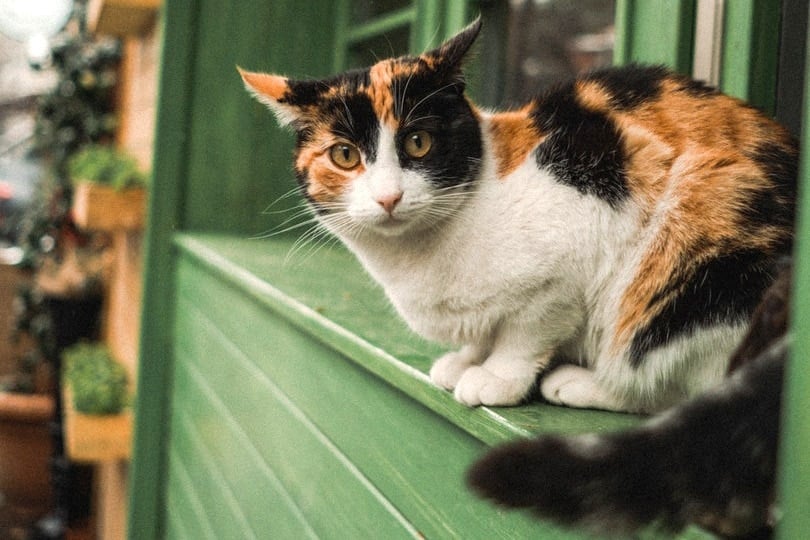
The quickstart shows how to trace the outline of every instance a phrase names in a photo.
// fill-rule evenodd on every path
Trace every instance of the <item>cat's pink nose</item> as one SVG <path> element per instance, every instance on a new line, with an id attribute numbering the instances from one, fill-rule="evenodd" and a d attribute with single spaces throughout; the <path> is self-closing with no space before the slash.
<path id="1" fill-rule="evenodd" d="M 381 206 L 382 206 L 387 213 L 391 214 L 396 206 L 400 201 L 402 197 L 403 193 L 399 191 L 392 193 L 388 194 L 379 196 L 375 198 L 376 202 Z"/>

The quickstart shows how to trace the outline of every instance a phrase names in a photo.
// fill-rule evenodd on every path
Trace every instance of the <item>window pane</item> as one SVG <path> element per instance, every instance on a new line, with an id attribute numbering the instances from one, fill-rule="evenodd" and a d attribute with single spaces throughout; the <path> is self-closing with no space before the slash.
<path id="1" fill-rule="evenodd" d="M 584 71 L 611 64 L 614 39 L 613 27 L 615 6 L 615 0 L 511 0 L 507 2 L 492 2 L 481 5 L 484 18 L 484 34 L 477 48 L 478 58 L 476 69 L 479 73 L 473 85 L 477 99 L 487 106 L 508 106 L 520 104 L 549 86 Z"/>

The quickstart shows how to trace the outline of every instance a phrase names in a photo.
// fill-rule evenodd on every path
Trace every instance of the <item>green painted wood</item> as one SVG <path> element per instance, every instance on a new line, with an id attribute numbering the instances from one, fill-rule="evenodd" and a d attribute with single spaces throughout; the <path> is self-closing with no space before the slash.
<path id="1" fill-rule="evenodd" d="M 348 62 L 348 33 L 350 28 L 351 14 L 351 0 L 337 0 L 334 2 L 335 8 L 334 49 L 334 54 L 332 62 L 332 71 L 336 73 L 344 69 Z"/>
<path id="2" fill-rule="evenodd" d="M 810 390 L 810 304 L 810 245 L 810 126 L 807 121 L 810 110 L 810 78 L 805 77 L 804 123 L 800 172 L 799 213 L 798 217 L 792 314 L 793 338 L 791 360 L 787 371 L 785 397 L 784 401 L 786 410 L 783 417 L 780 477 L 780 502 L 783 518 L 777 531 L 777 537 L 784 540 L 804 538 L 810 530 L 810 514 L 807 510 L 810 499 L 810 425 Z M 806 54 L 805 74 L 810 73 L 810 53 Z M 806 49 L 810 52 L 810 40 Z"/>
<path id="3" fill-rule="evenodd" d="M 723 91 L 742 99 L 770 114 L 774 114 L 775 108 L 780 23 L 781 17 L 780 3 L 769 0 L 736 0 L 724 4 L 724 28 L 720 86 Z"/>
<path id="4" fill-rule="evenodd" d="M 245 374 L 237 370 L 230 371 L 220 348 L 202 351 L 204 358 L 220 361 L 219 369 L 213 372 L 193 364 L 200 356 L 181 361 L 177 379 L 179 396 L 184 396 L 181 414 L 187 418 L 204 445 L 226 456 L 210 466 L 223 468 L 222 474 L 238 474 L 241 467 L 243 477 L 251 471 L 248 465 L 237 460 L 245 451 L 230 435 L 236 424 L 248 429 L 252 445 L 258 439 L 262 445 L 256 449 L 284 483 L 311 527 L 308 531 L 288 531 L 288 525 L 267 520 L 254 524 L 257 537 L 302 538 L 301 533 L 309 533 L 310 537 L 365 538 L 377 534 L 383 538 L 413 538 L 417 533 L 399 513 L 354 467 L 278 390 L 259 381 L 244 378 L 241 386 L 228 385 L 212 373 L 219 373 L 229 382 Z M 252 496 L 268 506 L 278 504 L 259 476 L 253 475 L 253 479 L 240 485 L 245 489 L 252 489 Z M 196 455 L 197 446 L 188 446 L 189 439 L 182 433 L 172 439 L 172 446 L 181 454 Z M 220 494 L 204 490 L 204 509 L 223 514 Z M 221 537 L 245 537 L 234 528 L 229 536 L 226 529 L 235 525 L 226 514 L 215 520 L 227 528 L 217 534 Z M 192 479 L 210 474 L 207 466 L 193 466 Z M 248 380 L 255 391 L 245 389 Z M 340 509 L 336 508 L 335 501 L 340 501 Z"/>
<path id="5" fill-rule="evenodd" d="M 254 533 L 264 538 L 263 531 L 274 531 L 280 538 L 318 538 L 315 533 L 281 482 L 253 445 L 244 430 L 233 422 L 223 421 L 222 405 L 206 418 L 206 422 L 198 422 L 203 411 L 212 409 L 206 401 L 198 407 L 190 405 L 198 394 L 191 393 L 188 400 L 182 400 L 174 412 L 173 425 L 177 426 L 170 442 L 171 448 L 181 448 L 191 440 L 192 446 L 187 450 L 178 450 L 184 455 L 205 456 L 205 463 L 195 464 L 197 474 L 216 474 L 226 486 L 225 490 Z M 222 427 L 214 432 L 209 427 L 214 425 Z M 194 430 L 200 430 L 203 435 L 197 434 Z M 181 381 L 188 382 L 188 376 Z"/>
<path id="6" fill-rule="evenodd" d="M 226 401 L 257 447 L 270 460 L 273 455 L 286 455 L 285 468 L 296 470 L 301 453 L 290 449 L 274 450 L 278 439 L 287 439 L 295 434 L 280 435 L 278 431 L 291 423 L 273 409 L 270 396 L 283 395 L 346 455 L 347 459 L 426 537 L 505 538 L 541 532 L 548 538 L 570 538 L 575 536 L 550 527 L 539 525 L 516 513 L 501 517 L 493 508 L 466 492 L 461 481 L 466 467 L 484 449 L 481 443 L 410 398 L 281 319 L 277 320 L 243 291 L 226 289 L 216 275 L 206 275 L 184 259 L 180 266 L 181 284 L 177 340 L 198 360 L 200 373 L 223 394 L 236 394 Z M 295 477 L 293 473 L 278 470 L 279 477 L 292 478 L 289 489 L 307 489 L 314 481 Z M 239 354 L 223 355 L 225 336 L 243 351 Z M 331 519 L 324 508 L 315 508 L 311 519 Z M 223 308 L 214 313 L 210 308 L 215 301 Z M 207 324 L 199 322 L 201 317 L 212 319 Z M 256 415 L 257 407 L 267 414 Z M 204 384 L 196 381 L 194 388 Z"/>
<path id="7" fill-rule="evenodd" d="M 179 406 L 173 411 L 172 419 L 173 433 L 169 448 L 170 462 L 170 474 L 174 474 L 175 466 L 183 467 L 190 482 L 188 492 L 199 494 L 207 518 L 217 538 L 238 537 L 248 540 L 260 537 L 249 522 L 224 474 L 211 454 L 211 449 L 208 443 L 210 439 L 203 437 L 192 429 L 190 415 L 183 415 Z M 182 400 L 182 405 L 189 408 L 191 400 Z M 253 491 L 253 497 L 261 494 L 257 491 Z M 195 413 L 199 417 L 199 409 L 195 408 Z"/>
<path id="8" fill-rule="evenodd" d="M 617 0 L 616 31 L 617 35 L 614 53 L 614 61 L 619 64 L 634 62 L 653 64 L 664 64 L 676 70 L 687 74 L 691 73 L 696 0 Z"/>
<path id="9" fill-rule="evenodd" d="M 318 538 L 308 522 L 278 479 L 251 444 L 249 439 L 242 430 L 212 415 L 208 423 L 201 426 L 191 418 L 199 418 L 207 404 L 203 403 L 203 408 L 193 408 L 191 413 L 186 412 L 190 407 L 188 400 L 179 400 L 179 404 L 172 420 L 176 430 L 170 442 L 171 448 L 181 448 L 182 455 L 194 455 L 195 475 L 216 475 L 222 484 L 227 484 L 222 491 L 227 494 L 228 503 L 234 515 L 242 514 L 238 520 L 250 528 L 252 536 L 264 537 L 263 531 L 275 531 L 281 538 Z M 214 422 L 222 428 L 216 431 L 217 437 L 212 440 L 212 432 L 204 426 L 212 426 Z M 202 456 L 204 462 L 196 463 L 197 456 Z M 202 429 L 203 435 L 196 434 L 195 429 Z"/>
<path id="10" fill-rule="evenodd" d="M 374 36 L 381 35 L 401 27 L 411 25 L 416 18 L 416 9 L 412 6 L 393 11 L 361 24 L 349 21 L 349 27 L 345 37 L 345 46 L 350 46 L 353 44 L 366 40 Z"/>
<path id="11" fill-rule="evenodd" d="M 194 488 L 191 477 L 186 468 L 189 458 L 184 459 L 176 454 L 171 454 L 168 459 L 171 466 L 168 481 L 168 494 L 166 498 L 168 506 L 168 513 L 172 518 L 172 528 L 182 531 L 180 537 L 185 538 L 217 540 L 210 518 L 199 498 L 199 494 Z M 141 531 L 131 531 L 130 534 L 135 537 L 146 538 Z"/>
<path id="12" fill-rule="evenodd" d="M 475 16 L 475 10 L 470 8 L 469 2 L 459 1 L 445 0 L 444 20 L 445 38 L 448 38 L 468 24 L 471 17 L 470 12 Z"/>
<path id="13" fill-rule="evenodd" d="M 184 226 L 190 229 L 240 232 L 251 235 L 265 233 L 263 212 L 271 202 L 288 192 L 294 185 L 290 160 L 293 138 L 278 128 L 271 114 L 245 91 L 235 68 L 238 64 L 249 69 L 283 73 L 295 77 L 316 77 L 331 73 L 332 61 L 329 54 L 311 54 L 314 50 L 331 51 L 334 46 L 334 11 L 332 3 L 290 0 L 269 2 L 258 0 L 231 3 L 214 0 L 201 0 L 197 39 L 201 44 L 195 57 L 190 129 L 192 134 L 187 158 L 189 162 L 188 174 L 195 184 L 185 195 Z M 249 20 L 249 30 L 244 28 Z"/>
<path id="14" fill-rule="evenodd" d="M 139 372 L 138 388 L 145 389 L 137 393 L 135 405 L 136 415 L 133 446 L 133 455 L 129 486 L 128 531 L 132 540 L 161 537 L 161 518 L 164 506 L 163 487 L 165 472 L 164 431 L 154 427 L 167 425 L 168 398 L 171 364 L 168 352 L 172 341 L 168 316 L 172 311 L 172 287 L 173 257 L 170 234 L 180 227 L 187 169 L 186 151 L 188 147 L 192 72 L 191 66 L 195 52 L 196 0 L 183 3 L 170 1 L 163 8 L 164 39 L 159 88 L 159 113 L 157 121 L 154 163 L 145 250 L 143 304 L 141 323 Z"/>

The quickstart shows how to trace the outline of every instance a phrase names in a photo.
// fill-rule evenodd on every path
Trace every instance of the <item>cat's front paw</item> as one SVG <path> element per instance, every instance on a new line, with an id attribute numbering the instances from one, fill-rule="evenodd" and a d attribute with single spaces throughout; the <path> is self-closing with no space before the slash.
<path id="1" fill-rule="evenodd" d="M 510 378 L 502 378 L 498 376 L 481 366 L 473 366 L 466 370 L 455 387 L 454 395 L 457 401 L 469 406 L 487 405 L 492 406 L 506 406 L 515 405 L 521 402 L 529 392 L 535 380 L 535 376 Z"/>
<path id="2" fill-rule="evenodd" d="M 467 346 L 458 351 L 449 352 L 438 358 L 431 367 L 429 374 L 431 381 L 435 384 L 447 390 L 452 390 L 456 387 L 464 372 L 472 366 L 480 363 L 481 357 L 477 349 L 471 346 Z"/>

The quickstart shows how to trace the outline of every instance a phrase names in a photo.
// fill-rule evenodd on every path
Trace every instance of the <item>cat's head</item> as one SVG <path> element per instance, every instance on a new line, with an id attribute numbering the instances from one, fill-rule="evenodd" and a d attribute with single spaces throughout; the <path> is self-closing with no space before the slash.
<path id="1" fill-rule="evenodd" d="M 324 223 L 340 234 L 370 232 L 390 236 L 435 225 L 456 211 L 478 175 L 482 146 L 478 115 L 464 96 L 464 80 L 461 69 L 463 59 L 478 34 L 481 24 L 479 19 L 439 47 L 421 55 L 382 60 L 370 68 L 350 71 L 324 80 L 294 80 L 278 75 L 239 71 L 246 86 L 255 97 L 273 110 L 281 124 L 291 126 L 297 134 L 294 168 L 304 194 Z"/>

